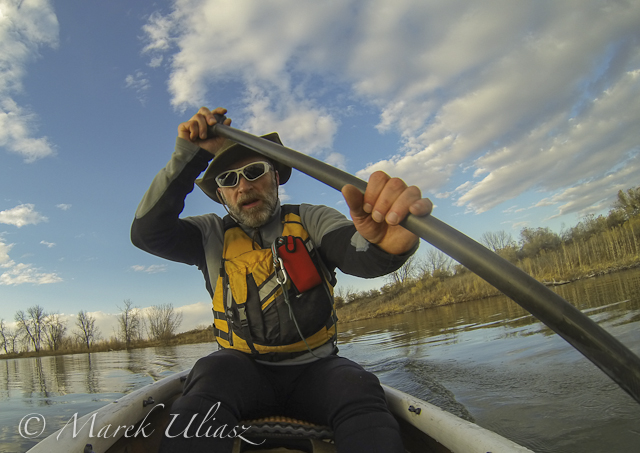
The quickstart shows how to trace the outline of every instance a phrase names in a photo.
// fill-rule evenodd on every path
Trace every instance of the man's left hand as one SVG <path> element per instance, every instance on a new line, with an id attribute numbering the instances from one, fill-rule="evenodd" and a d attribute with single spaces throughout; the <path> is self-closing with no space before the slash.
<path id="1" fill-rule="evenodd" d="M 350 209 L 350 214 L 358 232 L 366 239 L 391 254 L 401 254 L 410 250 L 420 238 L 398 224 L 410 213 L 417 216 L 427 216 L 432 210 L 433 205 L 428 198 L 422 198 L 420 189 L 415 186 L 407 186 L 405 182 L 398 178 L 392 178 L 383 172 L 377 171 L 371 175 L 364 195 L 353 185 L 343 186 L 342 193 Z"/>

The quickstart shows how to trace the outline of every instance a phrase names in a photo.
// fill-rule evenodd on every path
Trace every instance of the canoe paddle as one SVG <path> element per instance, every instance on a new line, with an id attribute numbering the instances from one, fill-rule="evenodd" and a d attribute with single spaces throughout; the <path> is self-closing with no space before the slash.
<path id="1" fill-rule="evenodd" d="M 505 294 L 562 337 L 597 366 L 640 404 L 640 358 L 614 337 L 560 296 L 500 256 L 431 215 L 420 217 L 409 214 L 400 225 L 422 238 L 472 271 Z M 347 184 L 351 184 L 364 193 L 367 185 L 365 181 L 316 159 L 294 150 L 223 124 L 224 118 L 216 114 L 218 123 L 209 127 L 209 133 L 225 137 L 269 158 L 287 165 L 339 191 Z"/>

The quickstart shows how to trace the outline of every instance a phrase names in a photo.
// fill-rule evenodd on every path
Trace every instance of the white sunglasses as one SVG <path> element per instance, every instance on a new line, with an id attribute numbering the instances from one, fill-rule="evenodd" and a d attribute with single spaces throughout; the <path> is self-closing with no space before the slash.
<path id="1" fill-rule="evenodd" d="M 256 162 L 253 162 L 240 168 L 226 171 L 217 176 L 215 179 L 219 187 L 231 188 L 236 186 L 239 182 L 241 174 L 248 181 L 254 181 L 261 177 L 270 171 L 271 167 L 271 164 L 265 161 L 260 161 Z"/>

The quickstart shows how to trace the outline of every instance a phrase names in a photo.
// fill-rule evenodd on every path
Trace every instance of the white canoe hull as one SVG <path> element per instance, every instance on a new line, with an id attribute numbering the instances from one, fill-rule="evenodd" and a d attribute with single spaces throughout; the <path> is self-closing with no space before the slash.
<path id="1" fill-rule="evenodd" d="M 65 426 L 30 449 L 27 453 L 50 453 L 54 451 L 74 452 L 82 453 L 86 444 L 91 444 L 95 453 L 104 453 L 121 438 L 140 441 L 162 432 L 156 421 L 152 423 L 152 416 L 157 417 L 160 412 L 168 413 L 172 401 L 181 393 L 188 370 L 163 379 L 133 392 L 93 412 L 75 420 L 75 428 L 73 419 Z M 491 453 L 531 452 L 531 451 L 493 432 L 451 414 L 431 404 L 388 386 L 384 386 L 390 410 L 405 428 L 409 425 L 410 430 L 418 434 L 418 442 L 412 451 L 430 451 L 427 445 L 437 444 L 440 451 L 449 451 L 457 453 Z M 139 424 L 144 420 L 148 423 Z"/>

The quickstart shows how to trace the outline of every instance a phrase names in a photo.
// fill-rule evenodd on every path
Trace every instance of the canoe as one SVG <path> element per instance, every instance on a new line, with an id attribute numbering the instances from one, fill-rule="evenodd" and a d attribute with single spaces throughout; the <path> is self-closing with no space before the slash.
<path id="1" fill-rule="evenodd" d="M 94 412 L 72 419 L 64 426 L 29 450 L 28 453 L 50 453 L 54 451 L 74 452 L 117 453 L 156 452 L 163 434 L 170 421 L 170 409 L 172 402 L 181 395 L 184 382 L 189 369 L 163 379 L 132 392 Z M 532 452 L 526 448 L 491 431 L 453 415 L 431 404 L 383 384 L 389 408 L 401 425 L 404 446 L 409 453 L 445 452 L 468 453 Z M 253 443 L 261 443 L 260 450 L 251 449 L 252 452 L 282 452 L 335 453 L 329 428 L 310 424 L 303 421 L 272 417 L 267 419 L 247 421 L 239 424 L 250 428 L 247 432 L 237 437 L 234 453 L 241 453 Z"/>

